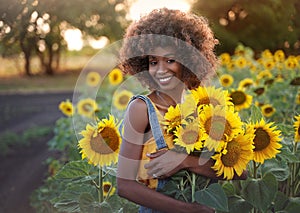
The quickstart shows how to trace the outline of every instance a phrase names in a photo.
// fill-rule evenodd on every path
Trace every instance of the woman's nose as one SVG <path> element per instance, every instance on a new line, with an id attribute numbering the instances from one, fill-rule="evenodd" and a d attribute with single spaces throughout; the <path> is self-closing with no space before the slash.
<path id="1" fill-rule="evenodd" d="M 168 70 L 167 69 L 163 62 L 161 62 L 158 64 L 158 68 L 157 73 L 164 73 Z"/>

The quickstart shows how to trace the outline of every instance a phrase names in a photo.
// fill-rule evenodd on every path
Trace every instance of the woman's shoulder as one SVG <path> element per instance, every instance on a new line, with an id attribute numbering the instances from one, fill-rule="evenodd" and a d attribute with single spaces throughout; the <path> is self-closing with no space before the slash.
<path id="1" fill-rule="evenodd" d="M 145 101 L 140 98 L 135 97 L 134 99 L 133 97 L 133 101 L 132 99 L 128 106 L 128 110 L 138 112 L 142 111 L 143 112 L 147 110 L 147 106 L 145 102 Z"/>

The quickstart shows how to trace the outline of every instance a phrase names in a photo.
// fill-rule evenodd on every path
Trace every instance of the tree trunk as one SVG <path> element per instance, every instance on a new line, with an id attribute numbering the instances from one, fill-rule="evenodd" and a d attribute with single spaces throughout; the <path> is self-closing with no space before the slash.
<path id="1" fill-rule="evenodd" d="M 31 76 L 32 74 L 31 75 L 30 64 L 30 58 L 31 54 L 29 49 L 27 49 L 25 43 L 24 45 L 24 40 L 21 40 L 20 43 L 21 48 L 23 53 L 24 53 L 25 59 L 25 64 L 24 66 L 25 72 L 27 76 Z"/>
<path id="2" fill-rule="evenodd" d="M 25 54 L 25 72 L 27 76 L 31 76 L 32 74 L 31 75 L 30 64 L 30 54 Z"/>
<path id="3" fill-rule="evenodd" d="M 51 46 L 51 44 L 49 48 L 48 46 L 48 55 L 49 53 L 48 58 L 49 56 L 48 61 L 48 63 L 46 65 L 46 69 L 45 71 L 47 75 L 53 75 L 54 73 L 52 66 L 53 60 L 53 51 Z"/>

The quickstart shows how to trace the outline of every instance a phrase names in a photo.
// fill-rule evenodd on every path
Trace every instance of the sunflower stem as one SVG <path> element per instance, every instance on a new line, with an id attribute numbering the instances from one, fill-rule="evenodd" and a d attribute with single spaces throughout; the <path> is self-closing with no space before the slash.
<path id="1" fill-rule="evenodd" d="M 296 177 L 296 166 L 297 166 L 295 162 L 293 162 L 292 165 L 292 176 L 291 185 L 291 189 L 295 189 Z M 294 142 L 293 151 L 293 153 L 296 157 L 297 148 L 297 144 L 298 143 Z M 296 193 L 296 191 L 292 190 L 291 191 L 291 196 L 293 197 Z"/>
<path id="2" fill-rule="evenodd" d="M 103 196 L 103 178 L 102 174 L 103 176 L 103 171 L 101 166 L 99 166 L 99 191 L 98 189 L 99 202 L 102 203 L 104 199 Z"/>
<path id="3" fill-rule="evenodd" d="M 257 176 L 257 171 L 256 162 L 255 161 L 251 161 L 253 162 L 253 178 L 255 178 L 256 180 Z"/>
<path id="4" fill-rule="evenodd" d="M 196 174 L 194 173 L 192 173 L 192 202 L 195 202 L 195 194 L 196 180 Z"/>

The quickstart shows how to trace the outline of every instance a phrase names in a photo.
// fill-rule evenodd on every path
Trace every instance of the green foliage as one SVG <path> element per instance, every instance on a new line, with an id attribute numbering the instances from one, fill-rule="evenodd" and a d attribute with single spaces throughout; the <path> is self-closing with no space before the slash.
<path id="1" fill-rule="evenodd" d="M 297 0 L 270 0 L 264 1 L 256 0 L 248 1 L 244 0 L 216 1 L 209 1 L 199 0 L 194 3 L 193 7 L 193 11 L 206 16 L 209 20 L 215 33 L 221 44 L 218 48 L 218 52 L 233 52 L 238 43 L 242 43 L 246 46 L 253 48 L 256 52 L 268 49 L 274 51 L 278 49 L 284 49 L 292 54 L 300 51 L 292 47 L 300 38 L 299 23 L 299 4 Z M 285 46 L 287 41 L 290 46 Z M 221 23 L 223 20 L 223 26 Z"/>
<path id="2" fill-rule="evenodd" d="M 1 140 L 0 147 L 0 155 L 5 156 L 13 146 L 16 147 L 29 146 L 33 140 L 44 136 L 49 135 L 51 131 L 52 131 L 50 127 L 34 127 L 26 130 L 19 134 L 12 132 L 7 131 L 0 135 L 0 142 Z"/>
<path id="3" fill-rule="evenodd" d="M 101 168 L 97 168 L 89 164 L 85 161 L 71 161 L 61 168 L 61 170 L 53 177 L 48 179 L 45 185 L 35 191 L 31 198 L 31 202 L 32 204 L 38 212 L 43 212 L 47 209 L 51 209 L 54 212 L 87 212 L 91 213 L 96 212 L 137 212 L 137 207 L 134 203 L 129 202 L 115 194 L 112 194 L 106 197 L 101 202 L 99 192 L 103 188 L 98 185 L 100 176 L 105 180 L 115 184 L 115 180 L 114 176 L 107 175 L 111 172 L 109 168 L 103 168 L 103 173 L 98 171 Z"/>
<path id="4" fill-rule="evenodd" d="M 226 195 L 224 191 L 223 190 L 221 185 L 217 183 L 215 183 L 210 185 L 206 188 L 198 191 L 196 191 L 195 196 L 197 202 L 201 204 L 209 206 L 216 209 L 216 210 L 223 211 L 228 211 L 228 204 Z"/>
<path id="5" fill-rule="evenodd" d="M 54 129 L 54 137 L 48 142 L 49 148 L 49 149 L 53 150 L 57 150 L 63 153 L 62 160 L 62 161 L 71 160 L 76 160 L 80 159 L 80 156 L 78 152 L 77 143 L 77 139 L 74 133 L 74 131 L 72 123 L 72 118 L 66 117 L 60 117 L 56 122 Z"/>

